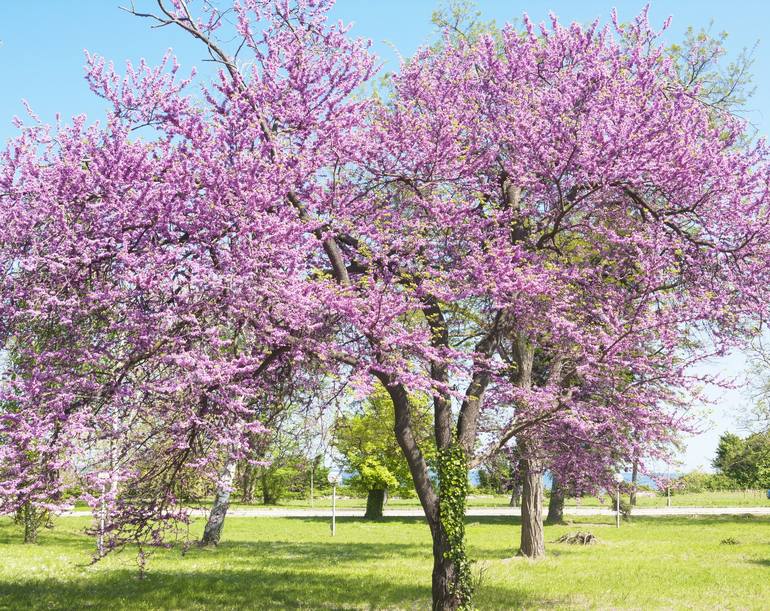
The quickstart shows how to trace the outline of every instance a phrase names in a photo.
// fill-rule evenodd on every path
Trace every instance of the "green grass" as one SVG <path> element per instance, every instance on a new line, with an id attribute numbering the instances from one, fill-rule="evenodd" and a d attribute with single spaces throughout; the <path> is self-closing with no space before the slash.
<path id="1" fill-rule="evenodd" d="M 741 491 L 693 493 L 673 494 L 670 503 L 675 507 L 757 507 L 770 506 L 770 501 L 766 496 L 766 490 L 749 490 Z M 264 505 L 258 502 L 253 504 L 241 504 L 236 497 L 231 506 L 235 508 L 263 508 L 330 509 L 332 504 L 331 495 L 322 495 L 315 498 L 312 506 L 309 499 L 283 499 L 276 505 Z M 470 495 L 466 504 L 470 507 L 509 507 L 510 495 L 478 495 Z M 579 500 L 572 498 L 566 500 L 567 507 L 597 507 L 610 508 L 612 499 L 606 497 L 584 497 Z M 639 492 L 637 507 L 666 507 L 666 497 L 655 493 Z M 337 508 L 365 510 L 366 498 L 341 495 L 337 497 Z M 388 501 L 384 509 L 392 509 L 421 508 L 417 497 L 407 498 L 392 497 Z M 75 503 L 75 510 L 89 510 L 88 506 L 85 502 L 79 501 Z"/>
<path id="2" fill-rule="evenodd" d="M 43 530 L 38 546 L 20 544 L 20 530 L 7 519 L 0 520 L 0 608 L 7 609 L 314 609 L 429 608 L 431 559 L 429 532 L 420 519 L 387 519 L 372 523 L 350 518 L 339 519 L 337 536 L 331 539 L 326 519 L 229 518 L 222 543 L 218 549 L 192 549 L 184 556 L 178 548 L 153 552 L 147 578 L 138 580 L 134 554 L 130 549 L 89 567 L 93 542 L 81 534 L 86 518 L 61 518 L 53 530 Z M 511 518 L 469 518 L 467 529 L 470 553 L 484 576 L 475 602 L 480 609 L 553 608 L 710 608 L 763 609 L 770 599 L 770 518 L 714 517 L 640 518 L 615 530 L 609 518 L 586 518 L 567 525 L 546 527 L 548 558 L 537 563 L 514 557 L 519 524 Z M 552 543 L 561 533 L 587 528 L 599 537 L 600 543 L 586 548 Z M 195 537 L 203 526 L 199 521 L 192 529 Z M 719 543 L 732 537 L 738 544 Z"/>
<path id="3" fill-rule="evenodd" d="M 770 506 L 770 500 L 767 499 L 765 490 L 748 490 L 746 491 L 734 491 L 674 494 L 671 497 L 671 505 L 675 507 L 765 507 Z M 656 507 L 661 508 L 666 507 L 667 498 L 656 493 L 646 492 L 639 492 L 637 499 L 637 507 Z M 579 502 L 575 499 L 568 499 L 566 504 L 570 507 L 580 506 L 584 507 L 595 506 L 609 507 L 612 503 L 608 497 L 603 497 L 604 503 L 598 497 L 583 497 Z M 628 499 L 627 495 L 623 495 L 623 499 Z"/>
<path id="4" fill-rule="evenodd" d="M 755 507 L 770 506 L 765 490 L 748 490 L 744 491 L 694 493 L 673 494 L 671 498 L 671 505 L 675 507 Z M 471 495 L 468 499 L 468 507 L 509 507 L 510 495 Z M 597 497 L 584 497 L 579 500 L 567 499 L 566 506 L 571 507 L 600 507 L 609 508 L 612 500 L 606 496 L 601 498 Z M 308 509 L 312 506 L 307 499 L 282 500 L 278 505 L 265 506 L 260 503 L 245 505 L 236 502 L 231 506 L 248 508 L 273 507 Z M 637 501 L 637 507 L 666 507 L 667 499 L 655 493 L 640 492 Z M 419 502 L 416 497 L 406 499 L 394 497 L 389 500 L 384 509 L 420 508 Z M 346 508 L 365 509 L 367 499 L 342 496 L 337 498 L 337 507 Z M 331 508 L 331 496 L 315 497 L 313 507 L 317 509 Z"/>

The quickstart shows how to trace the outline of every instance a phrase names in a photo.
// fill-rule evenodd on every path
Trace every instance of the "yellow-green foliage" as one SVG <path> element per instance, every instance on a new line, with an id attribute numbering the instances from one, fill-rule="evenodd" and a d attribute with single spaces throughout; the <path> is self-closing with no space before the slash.
<path id="1" fill-rule="evenodd" d="M 413 494 L 413 485 L 409 469 L 394 435 L 395 416 L 392 403 L 386 390 L 379 384 L 368 399 L 360 406 L 360 410 L 356 413 L 339 417 L 335 429 L 335 445 L 345 460 L 347 469 L 355 473 L 349 484 L 361 492 L 377 489 L 389 489 L 391 493 L 407 496 Z M 411 399 L 411 415 L 416 435 L 429 463 L 435 456 L 435 446 L 432 441 L 431 430 L 432 421 L 429 397 L 414 395 Z"/>

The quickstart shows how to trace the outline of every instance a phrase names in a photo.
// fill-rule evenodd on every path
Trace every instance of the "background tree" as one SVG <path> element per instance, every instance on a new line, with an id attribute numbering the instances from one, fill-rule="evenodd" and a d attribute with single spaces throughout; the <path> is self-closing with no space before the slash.
<path id="1" fill-rule="evenodd" d="M 749 434 L 745 439 L 729 432 L 721 435 L 713 463 L 714 468 L 734 482 L 737 487 L 746 488 L 770 488 L 770 433 L 766 432 Z"/>
<path id="2" fill-rule="evenodd" d="M 334 433 L 334 445 L 344 459 L 346 469 L 354 474 L 347 483 L 354 489 L 367 495 L 366 518 L 382 518 L 385 495 L 397 494 L 406 497 L 414 493 L 414 489 L 408 465 L 393 435 L 395 420 L 390 397 L 382 386 L 377 385 L 368 399 L 363 402 L 356 413 L 339 415 L 336 421 Z M 410 414 L 417 437 L 425 448 L 425 458 L 430 463 L 435 457 L 435 451 L 431 449 L 430 430 L 432 426 L 429 399 L 413 395 L 410 399 Z"/>

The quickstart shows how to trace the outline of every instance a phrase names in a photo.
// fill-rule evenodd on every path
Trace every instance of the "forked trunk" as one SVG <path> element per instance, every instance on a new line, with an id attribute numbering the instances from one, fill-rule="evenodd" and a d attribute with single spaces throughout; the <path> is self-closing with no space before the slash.
<path id="1" fill-rule="evenodd" d="M 554 474 L 552 481 L 548 510 L 546 521 L 551 524 L 563 522 L 563 518 L 565 495 L 564 489 L 556 476 Z"/>
<path id="2" fill-rule="evenodd" d="M 481 400 L 488 378 L 485 371 L 476 372 L 468 389 L 458 418 L 456 438 L 453 431 L 451 400 L 441 396 L 434 397 L 434 431 L 438 457 L 438 487 L 434 486 L 429 468 L 415 437 L 411 422 L 409 395 L 404 386 L 394 381 L 386 373 L 374 372 L 388 391 L 393 402 L 395 417 L 394 432 L 405 457 L 430 528 L 433 542 L 432 607 L 435 611 L 450 611 L 471 607 L 472 589 L 469 564 L 464 547 L 465 538 L 464 531 L 465 504 L 468 488 L 468 459 L 476 439 L 476 429 Z M 441 309 L 431 301 L 425 308 L 426 317 L 431 324 L 437 346 L 448 343 Z M 442 364 L 432 363 L 431 372 L 433 379 L 448 381 L 448 373 Z M 486 338 L 476 350 L 490 354 L 494 345 L 491 339 Z"/>
<path id="3" fill-rule="evenodd" d="M 231 460 L 224 467 L 220 481 L 204 532 L 200 544 L 206 546 L 211 545 L 217 546 L 220 541 L 226 515 L 229 507 L 232 485 L 235 474 L 236 466 L 236 462 Z"/>
<path id="4" fill-rule="evenodd" d="M 385 489 L 373 489 L 368 491 L 366 512 L 364 517 L 367 519 L 378 519 L 383 517 L 383 509 L 385 494 Z"/>
<path id="5" fill-rule="evenodd" d="M 523 485 L 522 496 L 521 519 L 522 523 L 519 555 L 534 559 L 544 557 L 545 553 L 542 509 L 543 501 L 543 472 L 537 460 L 530 458 L 524 458 L 522 462 Z"/>

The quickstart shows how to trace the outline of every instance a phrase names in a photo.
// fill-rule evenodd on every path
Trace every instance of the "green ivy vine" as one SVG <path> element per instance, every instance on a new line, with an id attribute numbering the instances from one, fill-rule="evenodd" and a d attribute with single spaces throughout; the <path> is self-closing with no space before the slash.
<path id="1" fill-rule="evenodd" d="M 457 574 L 451 591 L 460 601 L 459 610 L 468 611 L 472 609 L 471 602 L 473 590 L 471 567 L 465 548 L 465 530 L 464 523 L 466 499 L 468 491 L 467 459 L 460 445 L 453 444 L 448 447 L 438 450 L 437 460 L 440 490 L 439 515 L 440 523 L 449 543 L 449 549 L 445 554 L 445 558 L 452 560 Z"/>

